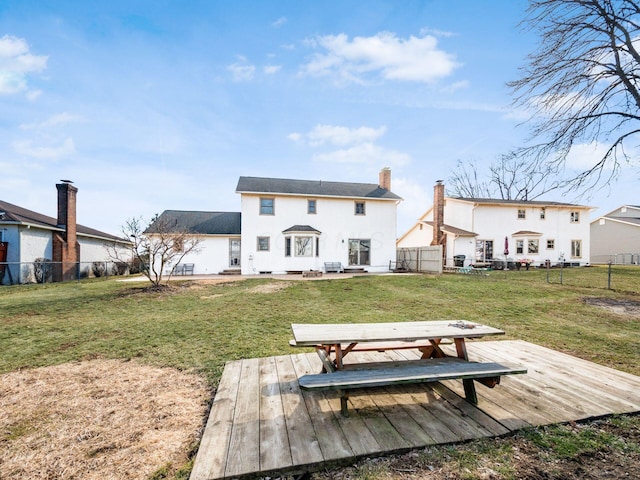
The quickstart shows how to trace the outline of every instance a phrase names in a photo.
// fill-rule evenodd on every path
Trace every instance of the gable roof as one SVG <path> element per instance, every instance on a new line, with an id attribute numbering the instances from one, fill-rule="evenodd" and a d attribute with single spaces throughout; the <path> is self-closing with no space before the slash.
<path id="1" fill-rule="evenodd" d="M 389 200 L 402 200 L 402 198 L 388 190 L 381 188 L 378 184 L 338 182 L 299 180 L 253 177 L 240 177 L 236 189 L 236 193 L 268 193 L 288 195 L 300 195 L 326 197 L 371 198 Z"/>
<path id="2" fill-rule="evenodd" d="M 6 202 L 0 200 L 0 212 L 5 212 L 0 217 L 0 224 L 14 224 L 37 227 L 53 231 L 63 232 L 64 228 L 57 226 L 57 219 L 49 216 L 38 213 L 16 205 Z M 127 242 L 120 237 L 103 232 L 77 223 L 76 227 L 78 236 L 94 237 L 114 241 Z"/>
<path id="3" fill-rule="evenodd" d="M 218 212 L 166 210 L 159 216 L 157 221 L 151 224 L 145 233 L 154 233 L 154 227 L 161 223 L 171 232 L 186 232 L 194 234 L 211 235 L 240 235 L 241 231 L 241 212 Z"/>
<path id="4" fill-rule="evenodd" d="M 593 208 L 588 206 L 553 201 L 523 200 L 508 200 L 500 199 L 482 198 L 460 197 L 445 197 L 455 200 L 474 203 L 500 205 L 498 204 L 509 205 L 536 206 L 545 207 L 560 207 Z"/>

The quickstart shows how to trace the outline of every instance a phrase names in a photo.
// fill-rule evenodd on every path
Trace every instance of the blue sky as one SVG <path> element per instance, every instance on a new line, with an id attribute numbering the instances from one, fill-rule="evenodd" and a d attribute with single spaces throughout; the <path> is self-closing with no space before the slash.
<path id="1" fill-rule="evenodd" d="M 537 38 L 517 27 L 527 8 L 524 0 L 340 1 L 64 1 L 3 0 L 0 4 L 0 199 L 55 217 L 56 182 L 70 178 L 78 188 L 78 222 L 116 235 L 129 217 L 147 218 L 166 209 L 240 211 L 240 196 L 234 192 L 239 176 L 249 176 L 377 183 L 380 168 L 392 168 L 392 191 L 405 199 L 398 209 L 399 236 L 431 205 L 434 181 L 450 177 L 457 160 L 476 162 L 480 170 L 527 139 L 522 113 L 513 109 L 505 82 L 516 79 L 527 54 L 535 48 Z M 592 219 L 623 204 L 639 203 L 632 193 L 638 180 L 637 169 L 624 170 L 617 183 L 579 202 L 597 207 Z M 585 146 L 574 163 L 588 162 L 594 150 Z M 551 194 L 546 200 L 574 201 L 578 199 Z"/>

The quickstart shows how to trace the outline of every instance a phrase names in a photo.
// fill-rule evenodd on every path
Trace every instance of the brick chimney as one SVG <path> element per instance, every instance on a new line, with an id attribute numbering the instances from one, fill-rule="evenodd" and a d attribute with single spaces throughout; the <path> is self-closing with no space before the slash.
<path id="1" fill-rule="evenodd" d="M 432 246 L 444 244 L 444 234 L 442 230 L 444 223 L 444 184 L 439 179 L 434 187 L 433 228 L 433 238 L 431 244 Z"/>
<path id="2" fill-rule="evenodd" d="M 379 185 L 380 187 L 389 191 L 391 190 L 391 171 L 389 167 L 385 167 L 380 171 L 379 176 Z"/>
<path id="3" fill-rule="evenodd" d="M 76 196 L 78 189 L 71 184 L 72 182 L 64 179 L 61 184 L 55 184 L 58 191 L 58 205 L 57 226 L 65 231 L 61 233 L 53 233 L 52 258 L 54 265 L 53 274 L 54 276 L 53 281 L 60 281 L 76 279 L 77 269 L 77 264 L 80 258 L 80 249 L 77 239 L 76 214 Z"/>

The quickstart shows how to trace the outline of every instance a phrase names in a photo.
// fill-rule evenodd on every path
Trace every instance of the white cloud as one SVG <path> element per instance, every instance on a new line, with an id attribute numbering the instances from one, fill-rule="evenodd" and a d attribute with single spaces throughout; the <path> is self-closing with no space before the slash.
<path id="1" fill-rule="evenodd" d="M 40 123 L 24 124 L 20 125 L 21 130 L 35 130 L 46 129 L 75 122 L 81 121 L 82 117 L 64 112 L 52 116 Z"/>
<path id="2" fill-rule="evenodd" d="M 298 142 L 302 140 L 303 136 L 300 133 L 294 132 L 288 135 L 287 136 L 288 139 L 294 141 L 294 142 Z"/>
<path id="3" fill-rule="evenodd" d="M 572 146 L 570 151 L 566 158 L 565 166 L 578 172 L 585 171 L 592 168 L 600 162 L 610 147 L 610 145 L 596 142 L 592 142 L 587 144 L 576 144 Z M 633 167 L 637 160 L 639 152 L 635 149 L 630 150 L 626 148 L 626 153 L 631 159 L 630 165 Z M 614 160 L 612 157 L 604 166 L 604 170 L 611 171 L 614 167 Z M 621 163 L 620 166 L 624 167 L 627 163 Z M 619 159 L 623 158 L 619 155 Z"/>
<path id="4" fill-rule="evenodd" d="M 239 62 L 227 66 L 227 70 L 231 72 L 233 76 L 234 81 L 247 81 L 253 79 L 255 72 L 255 65 L 247 64 L 245 57 L 239 57 Z"/>
<path id="5" fill-rule="evenodd" d="M 362 164 L 375 166 L 382 164 L 392 166 L 400 166 L 408 164 L 411 159 L 409 155 L 382 147 L 369 142 L 364 142 L 346 149 L 341 149 L 326 153 L 316 154 L 313 158 L 315 161 L 327 163 L 352 164 Z"/>
<path id="6" fill-rule="evenodd" d="M 27 75 L 40 72 L 46 68 L 48 57 L 36 55 L 29 53 L 29 47 L 25 40 L 13 36 L 5 35 L 0 40 L 0 95 L 10 95 L 22 92 L 28 90 L 27 81 Z M 30 95 L 30 100 L 34 100 L 37 96 Z"/>
<path id="7" fill-rule="evenodd" d="M 271 24 L 272 27 L 277 28 L 281 27 L 283 25 L 287 22 L 287 18 L 285 17 L 281 17 L 279 18 Z"/>
<path id="8" fill-rule="evenodd" d="M 67 137 L 60 145 L 54 146 L 40 146 L 34 145 L 32 141 L 28 140 L 14 142 L 12 146 L 15 152 L 19 154 L 40 159 L 58 160 L 59 159 L 73 154 L 76 152 L 74 143 L 71 137 Z"/>
<path id="9" fill-rule="evenodd" d="M 459 66 L 454 56 L 438 48 L 437 39 L 433 36 L 426 35 L 421 37 L 412 36 L 407 39 L 402 39 L 389 32 L 381 32 L 371 37 L 356 37 L 350 40 L 347 34 L 331 35 L 312 38 L 306 42 L 310 47 L 322 49 L 326 53 L 316 53 L 308 63 L 302 67 L 301 73 L 313 76 L 332 76 L 342 82 L 365 83 L 368 75 L 377 74 L 385 79 L 426 83 L 431 83 L 451 75 L 454 69 Z"/>
<path id="10" fill-rule="evenodd" d="M 268 65 L 263 68 L 264 72 L 264 73 L 269 75 L 274 74 L 281 70 L 282 66 L 280 65 Z"/>
<path id="11" fill-rule="evenodd" d="M 312 146 L 318 146 L 327 143 L 339 146 L 343 146 L 351 144 L 355 144 L 368 141 L 373 141 L 382 136 L 386 133 L 386 126 L 375 128 L 366 127 L 350 128 L 341 126 L 323 125 L 316 125 L 307 135 L 309 142 Z"/>

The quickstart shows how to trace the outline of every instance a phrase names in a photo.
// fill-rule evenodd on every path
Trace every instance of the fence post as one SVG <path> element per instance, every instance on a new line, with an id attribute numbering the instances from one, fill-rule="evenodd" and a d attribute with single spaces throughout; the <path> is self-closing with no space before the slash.
<path id="1" fill-rule="evenodd" d="M 608 262 L 608 289 L 611 289 L 611 284 L 612 268 L 612 264 L 611 262 L 612 261 Z"/>

